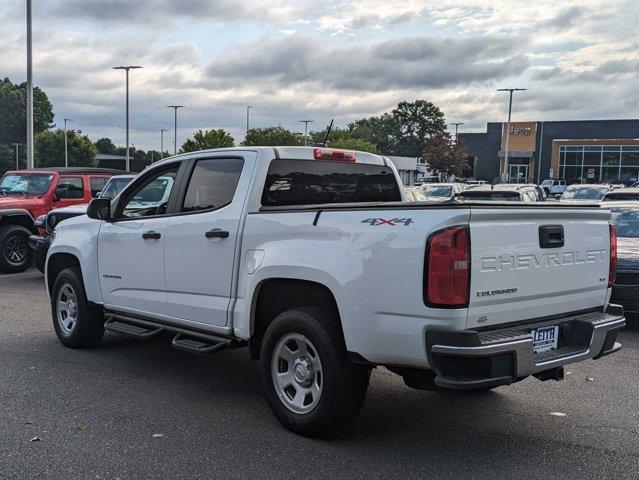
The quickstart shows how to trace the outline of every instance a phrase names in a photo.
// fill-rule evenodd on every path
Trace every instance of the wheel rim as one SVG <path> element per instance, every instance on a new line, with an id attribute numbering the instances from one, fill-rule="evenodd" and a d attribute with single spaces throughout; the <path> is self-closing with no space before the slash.
<path id="1" fill-rule="evenodd" d="M 271 373 L 274 386 L 279 398 L 288 409 L 297 414 L 304 414 L 313 410 L 319 401 L 322 393 L 323 385 L 323 375 L 321 362 L 316 348 L 306 337 L 300 334 L 292 333 L 286 335 L 279 340 L 275 348 L 271 363 Z"/>
<path id="2" fill-rule="evenodd" d="M 56 314 L 58 323 L 62 331 L 67 335 L 72 333 L 77 323 L 78 315 L 78 307 L 77 296 L 72 285 L 68 283 L 66 283 L 59 289 L 56 300 Z"/>
<path id="3" fill-rule="evenodd" d="M 7 261 L 13 264 L 19 264 L 23 263 L 27 256 L 28 250 L 28 245 L 26 240 L 23 235 L 12 235 L 7 241 L 5 245 L 5 257 Z"/>

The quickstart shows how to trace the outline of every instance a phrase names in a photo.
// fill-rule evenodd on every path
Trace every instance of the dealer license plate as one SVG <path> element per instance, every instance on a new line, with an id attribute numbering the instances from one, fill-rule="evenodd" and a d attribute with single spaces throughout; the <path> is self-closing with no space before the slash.
<path id="1" fill-rule="evenodd" d="M 531 331 L 533 339 L 533 347 L 535 355 L 549 350 L 556 349 L 558 345 L 558 336 L 559 326 L 550 326 L 537 329 Z"/>

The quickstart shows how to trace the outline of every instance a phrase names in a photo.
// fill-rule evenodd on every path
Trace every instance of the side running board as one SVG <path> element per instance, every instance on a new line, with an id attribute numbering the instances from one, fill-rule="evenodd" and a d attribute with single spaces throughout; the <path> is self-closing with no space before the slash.
<path id="1" fill-rule="evenodd" d="M 176 334 L 172 341 L 172 346 L 177 349 L 191 353 L 201 354 L 212 353 L 227 349 L 232 349 L 245 346 L 245 342 L 229 337 L 202 332 L 167 324 L 163 324 L 153 321 L 115 312 L 106 312 L 105 330 L 112 332 L 126 335 L 140 339 L 147 339 L 169 332 Z"/>

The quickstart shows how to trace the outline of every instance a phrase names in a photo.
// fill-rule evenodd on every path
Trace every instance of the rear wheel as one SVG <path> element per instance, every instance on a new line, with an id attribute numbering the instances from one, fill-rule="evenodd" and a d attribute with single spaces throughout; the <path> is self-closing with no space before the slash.
<path id="1" fill-rule="evenodd" d="M 360 410 L 364 402 L 371 368 L 349 362 L 336 322 L 326 310 L 310 307 L 290 310 L 281 314 L 269 325 L 262 344 L 260 360 L 261 379 L 269 405 L 280 422 L 291 431 L 308 436 L 328 435 L 351 422 Z"/>
<path id="2" fill-rule="evenodd" d="M 15 273 L 24 271 L 31 265 L 33 257 L 33 253 L 28 244 L 28 237 L 32 234 L 28 229 L 19 225 L 5 225 L 0 228 L 0 272 L 5 273 Z"/>
<path id="3" fill-rule="evenodd" d="M 92 347 L 99 343 L 104 333 L 104 318 L 102 309 L 88 302 L 85 291 L 80 270 L 76 266 L 62 270 L 58 275 L 51 292 L 51 305 L 54 328 L 61 343 L 67 347 L 76 348 Z"/>

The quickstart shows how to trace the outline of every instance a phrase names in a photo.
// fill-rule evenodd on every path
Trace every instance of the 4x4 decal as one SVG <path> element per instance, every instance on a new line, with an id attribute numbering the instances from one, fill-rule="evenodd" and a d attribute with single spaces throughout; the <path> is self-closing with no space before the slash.
<path id="1" fill-rule="evenodd" d="M 413 223 L 414 223 L 413 219 L 408 217 L 409 218 L 395 218 L 391 219 L 377 218 L 369 218 L 361 221 L 361 223 L 367 223 L 373 226 L 387 225 L 392 226 L 397 226 L 397 224 L 403 224 L 405 227 Z"/>

